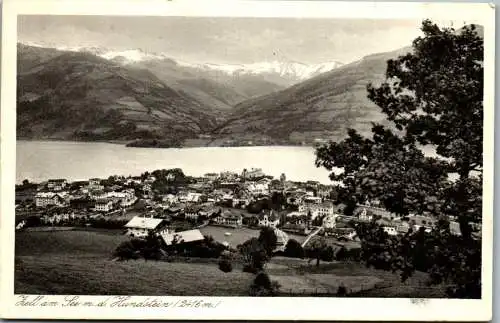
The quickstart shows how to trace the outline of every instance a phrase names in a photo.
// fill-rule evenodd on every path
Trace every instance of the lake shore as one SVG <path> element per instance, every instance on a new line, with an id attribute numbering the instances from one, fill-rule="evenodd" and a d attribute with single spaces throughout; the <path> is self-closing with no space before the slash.
<path id="1" fill-rule="evenodd" d="M 187 139 L 178 147 L 165 147 L 149 145 L 138 146 L 130 145 L 135 140 L 84 140 L 72 139 L 50 138 L 29 138 L 17 137 L 15 141 L 42 142 L 58 142 L 91 143 L 106 143 L 126 146 L 128 148 L 156 148 L 160 149 L 181 148 L 192 148 L 215 147 L 225 148 L 242 147 L 270 147 L 268 146 L 277 147 L 309 147 L 314 148 L 315 144 L 307 144 L 301 145 L 292 143 L 288 144 L 278 143 L 274 144 L 270 143 L 262 144 L 229 145 L 211 145 L 212 141 L 201 139 Z"/>
<path id="2" fill-rule="evenodd" d="M 327 184 L 331 183 L 328 176 L 329 172 L 325 169 L 315 167 L 315 152 L 313 147 L 303 146 L 255 146 L 233 147 L 204 147 L 162 148 L 131 148 L 117 143 L 44 140 L 33 141 L 17 140 L 16 151 L 16 182 L 20 183 L 25 179 L 32 181 L 43 181 L 49 178 L 65 178 L 72 181 L 77 180 L 86 180 L 90 178 L 107 178 L 111 175 L 139 175 L 149 170 L 179 168 L 191 176 L 202 176 L 206 173 L 228 171 L 240 173 L 243 169 L 260 168 L 268 175 L 278 178 L 284 172 L 289 180 L 300 181 L 318 181 Z"/>

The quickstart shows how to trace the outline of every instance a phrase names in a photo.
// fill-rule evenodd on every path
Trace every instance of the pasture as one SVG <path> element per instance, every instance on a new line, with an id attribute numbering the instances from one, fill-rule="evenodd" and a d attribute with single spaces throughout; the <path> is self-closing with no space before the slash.
<path id="1" fill-rule="evenodd" d="M 126 239 L 119 231 L 101 230 L 37 232 L 16 232 L 15 293 L 34 294 L 116 295 L 178 295 L 231 296 L 246 295 L 253 278 L 251 274 L 244 273 L 240 270 L 226 273 L 219 270 L 217 263 L 201 263 L 159 262 L 139 260 L 121 262 L 111 261 L 111 254 L 118 244 Z"/>
<path id="2" fill-rule="evenodd" d="M 253 237 L 259 237 L 259 230 L 244 227 L 240 228 L 233 228 L 218 226 L 214 226 L 210 225 L 200 229 L 203 235 L 209 235 L 213 237 L 216 241 L 221 242 L 227 241 L 231 247 L 235 247 L 240 244 Z M 306 237 L 286 233 L 290 239 L 294 239 L 301 243 L 305 240 Z M 226 236 L 225 233 L 230 233 L 230 235 Z"/>
<path id="3" fill-rule="evenodd" d="M 121 295 L 248 296 L 249 288 L 255 276 L 242 271 L 242 264 L 233 262 L 233 271 L 229 273 L 220 272 L 216 259 L 178 259 L 173 262 L 135 260 L 120 262 L 110 260 L 113 250 L 123 241 L 127 239 L 119 230 L 91 229 L 76 229 L 70 231 L 16 232 L 15 293 L 32 294 Z M 266 266 L 266 270 L 272 279 L 280 283 L 282 296 L 335 295 L 340 285 L 346 287 L 352 296 L 373 297 L 443 297 L 443 291 L 438 288 L 425 288 L 426 274 L 418 273 L 405 283 L 401 283 L 398 276 L 389 272 L 366 268 L 358 263 L 330 262 L 323 262 L 317 267 L 306 259 L 298 259 L 275 256 Z M 202 229 L 204 234 L 211 234 L 216 239 L 230 240 L 233 245 L 249 239 L 250 235 L 236 234 L 227 237 L 223 234 L 231 229 L 220 227 L 207 227 Z M 258 235 L 258 231 L 250 229 L 249 234 Z"/>

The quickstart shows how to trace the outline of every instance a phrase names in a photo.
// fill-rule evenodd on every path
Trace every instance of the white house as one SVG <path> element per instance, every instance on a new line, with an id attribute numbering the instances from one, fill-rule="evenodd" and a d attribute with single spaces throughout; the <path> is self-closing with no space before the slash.
<path id="1" fill-rule="evenodd" d="M 366 208 L 363 208 L 358 216 L 359 220 L 362 221 L 371 221 L 373 218 L 373 216 L 370 212 L 369 214 Z"/>
<path id="2" fill-rule="evenodd" d="M 243 223 L 242 222 L 243 217 L 239 214 L 233 214 L 229 212 L 225 212 L 215 218 L 214 221 L 216 224 L 234 227 L 241 227 Z"/>
<path id="3" fill-rule="evenodd" d="M 219 177 L 220 176 L 216 173 L 207 173 L 203 175 L 204 179 L 208 180 L 209 181 L 214 181 L 218 179 Z"/>
<path id="4" fill-rule="evenodd" d="M 251 179 L 265 176 L 261 168 L 253 168 L 251 169 L 246 171 L 242 177 L 246 177 L 247 179 Z"/>
<path id="5" fill-rule="evenodd" d="M 100 212 L 108 212 L 112 210 L 113 210 L 114 206 L 112 199 L 107 198 L 105 199 L 100 199 L 96 200 L 95 205 L 95 211 Z"/>
<path id="6" fill-rule="evenodd" d="M 164 219 L 152 218 L 136 216 L 130 220 L 125 226 L 127 230 L 126 234 L 133 237 L 144 237 L 148 236 L 149 232 L 167 233 L 170 231 L 166 227 L 166 223 Z"/>
<path id="7" fill-rule="evenodd" d="M 273 214 L 272 210 L 271 212 L 268 216 L 268 214 L 260 214 L 258 218 L 259 223 L 258 221 L 259 226 L 270 227 L 276 227 L 279 225 L 280 221 L 279 217 Z"/>
<path id="8" fill-rule="evenodd" d="M 332 215 L 328 215 L 323 218 L 322 225 L 324 228 L 328 228 L 328 229 L 337 227 L 336 226 L 336 220 L 339 215 L 340 214 L 330 214 Z"/>
<path id="9" fill-rule="evenodd" d="M 253 183 L 247 183 L 246 188 L 247 191 L 252 195 L 265 195 L 269 194 L 269 184 L 267 183 L 255 183 L 251 182 Z"/>
<path id="10" fill-rule="evenodd" d="M 133 205 L 137 200 L 134 189 L 127 189 L 120 192 L 116 192 L 114 191 L 107 193 L 105 197 L 118 200 L 121 206 L 123 207 L 127 207 Z"/>
<path id="11" fill-rule="evenodd" d="M 162 197 L 162 202 L 169 205 L 171 204 L 178 203 L 179 201 L 179 199 L 174 195 L 172 194 L 168 194 Z"/>
<path id="12" fill-rule="evenodd" d="M 199 216 L 199 213 L 201 209 L 202 208 L 197 205 L 191 205 L 187 207 L 186 207 L 184 211 L 185 217 L 186 219 L 197 220 Z"/>
<path id="13" fill-rule="evenodd" d="M 195 203 L 200 202 L 202 194 L 200 193 L 192 192 L 188 192 L 186 199 L 186 202 L 193 202 Z"/>
<path id="14" fill-rule="evenodd" d="M 225 181 L 233 181 L 237 180 L 238 176 L 238 174 L 233 172 L 225 171 L 220 173 L 219 178 Z"/>
<path id="15" fill-rule="evenodd" d="M 92 188 L 99 188 L 101 187 L 100 182 L 101 184 L 101 180 L 98 178 L 92 178 L 90 179 L 89 180 L 89 184 L 88 186 Z"/>
<path id="16" fill-rule="evenodd" d="M 322 198 L 320 197 L 316 197 L 312 195 L 308 195 L 309 192 L 307 192 L 306 195 L 303 200 L 305 202 L 303 203 L 316 204 L 321 204 L 322 200 Z"/>
<path id="17" fill-rule="evenodd" d="M 49 179 L 47 184 L 47 188 L 51 190 L 57 191 L 61 191 L 62 190 L 66 187 L 67 183 L 66 179 Z"/>
<path id="18" fill-rule="evenodd" d="M 53 205 L 56 206 L 64 206 L 68 204 L 68 196 L 67 192 L 53 193 L 55 192 L 38 192 L 35 196 L 35 205 L 38 207 L 45 207 Z"/>
<path id="19" fill-rule="evenodd" d="M 398 234 L 397 229 L 396 231 L 396 227 L 388 226 L 384 226 L 383 228 L 384 232 L 388 233 L 390 235 L 394 236 Z"/>
<path id="20" fill-rule="evenodd" d="M 324 202 L 319 204 L 315 203 L 303 203 L 298 207 L 298 211 L 306 214 L 310 212 L 311 214 L 312 220 L 313 220 L 317 217 L 323 217 L 332 216 L 334 213 L 334 207 L 332 203 L 330 202 Z"/>

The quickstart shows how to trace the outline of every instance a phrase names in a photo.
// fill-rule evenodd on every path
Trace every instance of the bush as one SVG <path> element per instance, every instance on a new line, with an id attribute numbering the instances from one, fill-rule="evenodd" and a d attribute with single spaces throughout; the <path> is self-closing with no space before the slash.
<path id="1" fill-rule="evenodd" d="M 332 246 L 329 246 L 322 250 L 321 255 L 320 257 L 322 261 L 333 261 L 334 257 L 334 252 Z"/>
<path id="2" fill-rule="evenodd" d="M 230 261 L 226 259 L 221 259 L 219 262 L 219 269 L 225 273 L 233 271 L 232 270 L 232 265 Z"/>
<path id="3" fill-rule="evenodd" d="M 348 250 L 347 254 L 347 258 L 348 260 L 357 261 L 357 262 L 361 261 L 361 248 L 354 248 L 349 250 Z"/>
<path id="4" fill-rule="evenodd" d="M 347 290 L 345 286 L 341 285 L 338 288 L 336 296 L 340 297 L 347 296 Z"/>
<path id="5" fill-rule="evenodd" d="M 348 255 L 348 251 L 343 245 L 336 253 L 334 258 L 339 261 L 342 261 L 347 259 Z"/>
<path id="6" fill-rule="evenodd" d="M 299 258 L 304 258 L 304 250 L 299 242 L 294 239 L 289 239 L 285 248 L 284 254 L 286 257 Z"/>
<path id="7" fill-rule="evenodd" d="M 118 257 L 121 260 L 137 259 L 139 258 L 139 254 L 138 249 L 136 249 L 132 242 L 133 241 L 124 241 L 116 248 L 113 254 L 114 257 Z"/>
<path id="8" fill-rule="evenodd" d="M 251 273 L 253 274 L 257 274 L 259 270 L 260 269 L 258 269 L 253 266 L 249 264 L 245 264 L 243 267 L 243 272 Z"/>
<path id="9" fill-rule="evenodd" d="M 252 296 L 275 296 L 278 294 L 280 286 L 277 282 L 271 281 L 270 277 L 264 272 L 260 272 L 255 278 L 250 288 L 249 294 Z"/>

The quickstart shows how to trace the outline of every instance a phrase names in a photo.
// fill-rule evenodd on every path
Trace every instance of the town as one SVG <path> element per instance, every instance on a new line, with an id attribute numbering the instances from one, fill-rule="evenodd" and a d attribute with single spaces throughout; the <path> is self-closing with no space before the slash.
<path id="1" fill-rule="evenodd" d="M 221 242 L 228 244 L 219 227 L 232 228 L 235 232 L 268 227 L 274 228 L 280 237 L 279 248 L 283 249 L 290 237 L 298 237 L 304 247 L 315 235 L 329 237 L 338 241 L 358 241 L 355 229 L 355 223 L 375 221 L 389 235 L 406 234 L 410 228 L 416 232 L 421 226 L 428 232 L 433 230 L 435 219 L 424 215 L 412 215 L 400 217 L 385 210 L 378 201 L 358 205 L 351 215 L 344 214 L 345 207 L 336 197 L 338 186 L 324 185 L 314 181 L 294 182 L 287 179 L 284 173 L 277 180 L 260 169 L 243 169 L 241 174 L 232 172 L 208 173 L 201 177 L 189 177 L 180 169 L 159 170 L 144 173 L 139 176 L 111 176 L 106 179 L 91 178 L 87 181 L 70 182 L 64 179 L 50 179 L 45 183 L 34 184 L 26 180 L 16 187 L 16 229 L 20 230 L 35 226 L 88 226 L 117 229 L 122 228 L 125 234 L 137 238 L 145 238 L 151 231 L 168 236 L 174 233 L 188 233 L 191 239 L 203 240 L 203 234 L 213 235 Z M 450 229 L 452 233 L 460 234 L 459 224 L 450 218 Z"/>

